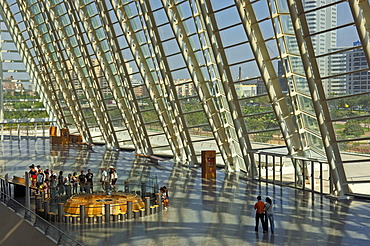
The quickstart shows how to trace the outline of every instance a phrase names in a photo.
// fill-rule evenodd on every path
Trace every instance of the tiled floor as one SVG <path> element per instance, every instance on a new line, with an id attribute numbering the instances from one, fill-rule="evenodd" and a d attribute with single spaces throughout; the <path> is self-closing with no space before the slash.
<path id="1" fill-rule="evenodd" d="M 94 146 L 94 152 L 78 149 L 74 147 L 51 150 L 48 140 L 24 141 L 8 141 L 0 142 L 0 174 L 21 175 L 26 171 L 29 164 L 33 163 L 59 171 L 64 170 L 68 172 L 84 170 L 90 168 L 95 172 L 102 166 L 115 165 L 118 169 L 119 180 L 123 180 L 144 171 L 158 176 L 159 185 L 166 185 L 170 192 L 170 208 L 162 213 L 134 220 L 121 222 L 113 222 L 109 224 L 69 226 L 65 228 L 85 245 L 316 245 L 370 245 L 370 202 L 358 200 L 342 201 L 331 200 L 323 196 L 317 195 L 286 187 L 275 186 L 248 180 L 235 174 L 226 174 L 220 169 L 217 173 L 217 180 L 213 183 L 201 181 L 201 169 L 176 165 L 170 161 L 166 161 L 157 165 L 134 162 L 134 152 L 115 152 L 105 151 L 104 147 Z M 275 234 L 259 232 L 254 232 L 254 211 L 253 206 L 257 195 L 264 197 L 269 196 L 273 199 L 276 230 Z"/>

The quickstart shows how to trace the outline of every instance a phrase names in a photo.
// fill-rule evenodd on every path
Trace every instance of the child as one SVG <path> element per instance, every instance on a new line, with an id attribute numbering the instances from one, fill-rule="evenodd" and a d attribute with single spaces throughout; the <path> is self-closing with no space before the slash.
<path id="1" fill-rule="evenodd" d="M 164 208 L 164 210 L 167 210 L 168 202 L 168 197 L 167 197 L 165 189 L 162 187 L 161 186 L 160 191 L 162 194 L 162 200 Z"/>
<path id="2" fill-rule="evenodd" d="M 169 194 L 168 190 L 166 186 L 163 186 L 164 191 L 165 191 L 167 203 L 167 208 L 169 205 Z"/>

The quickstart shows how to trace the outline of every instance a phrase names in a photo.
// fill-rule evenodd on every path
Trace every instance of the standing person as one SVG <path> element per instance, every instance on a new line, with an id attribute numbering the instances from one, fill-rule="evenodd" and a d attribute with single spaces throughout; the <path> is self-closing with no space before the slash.
<path id="1" fill-rule="evenodd" d="M 94 176 L 92 172 L 91 173 L 91 169 L 88 169 L 88 173 L 86 175 L 86 183 L 87 181 L 86 188 L 87 192 L 90 193 L 90 191 L 93 192 L 93 176 Z"/>
<path id="2" fill-rule="evenodd" d="M 109 169 L 110 169 L 109 173 L 111 182 L 111 184 L 113 187 L 113 189 L 116 189 L 116 185 L 115 185 L 117 181 L 118 177 L 116 170 L 113 166 L 110 166 Z"/>
<path id="3" fill-rule="evenodd" d="M 259 220 L 261 220 L 262 225 L 264 234 L 266 231 L 265 221 L 264 206 L 265 206 L 264 202 L 261 201 L 261 196 L 258 196 L 257 199 L 258 200 L 256 204 L 255 202 L 254 208 L 256 211 L 255 219 L 256 223 L 255 230 L 257 233 L 259 225 Z"/>
<path id="4" fill-rule="evenodd" d="M 268 197 L 266 197 L 266 202 L 264 206 L 264 209 L 266 217 L 265 220 L 266 228 L 265 228 L 267 232 L 268 224 L 268 220 L 270 224 L 270 227 L 271 233 L 274 233 L 274 222 L 273 209 L 272 200 Z"/>
<path id="5" fill-rule="evenodd" d="M 72 174 L 68 174 L 68 175 L 65 179 L 64 183 L 67 197 L 68 199 L 72 194 L 72 184 L 73 186 L 72 180 L 73 182 Z"/>
<path id="6" fill-rule="evenodd" d="M 85 176 L 84 171 L 81 171 L 81 173 L 78 177 L 79 182 L 80 186 L 80 191 L 81 193 L 85 191 L 86 191 L 86 174 Z"/>
<path id="7" fill-rule="evenodd" d="M 39 169 L 37 174 L 36 183 L 37 188 L 40 189 L 40 187 L 44 182 L 44 174 L 41 169 Z"/>
<path id="8" fill-rule="evenodd" d="M 45 169 L 44 172 L 45 178 L 44 176 L 45 180 L 48 179 L 49 179 L 50 174 L 49 173 L 49 169 Z"/>
<path id="9" fill-rule="evenodd" d="M 74 172 L 72 176 L 72 187 L 73 191 L 72 189 L 72 194 L 77 194 L 78 182 L 78 176 L 77 172 Z"/>
<path id="10" fill-rule="evenodd" d="M 33 164 L 29 166 L 30 170 L 29 172 L 29 176 L 31 181 L 31 185 L 29 186 L 34 187 L 36 187 L 37 176 L 37 172 L 34 166 L 34 164 Z"/>
<path id="11" fill-rule="evenodd" d="M 58 185 L 57 183 L 58 191 L 59 195 L 65 194 L 64 193 L 64 188 L 65 180 L 63 176 L 63 171 L 60 171 L 57 179 Z"/>
<path id="12" fill-rule="evenodd" d="M 55 170 L 51 170 L 50 173 L 50 177 L 53 177 L 54 176 L 56 180 L 57 176 L 54 171 Z"/>
<path id="13" fill-rule="evenodd" d="M 56 193 L 57 181 L 56 178 L 57 180 L 57 178 L 55 174 L 54 174 L 52 169 L 50 175 L 49 180 L 50 194 L 52 194 L 54 195 L 52 196 L 53 198 Z"/>
<path id="14" fill-rule="evenodd" d="M 107 186 L 106 188 L 108 180 L 108 176 L 106 170 L 103 168 L 101 168 L 101 183 L 103 190 L 106 190 Z"/>

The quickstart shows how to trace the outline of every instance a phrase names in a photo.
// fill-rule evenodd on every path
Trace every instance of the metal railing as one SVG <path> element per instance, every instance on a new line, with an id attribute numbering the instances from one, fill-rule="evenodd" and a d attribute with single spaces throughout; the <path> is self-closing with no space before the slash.
<path id="1" fill-rule="evenodd" d="M 37 228 L 46 236 L 47 236 L 59 245 L 65 245 L 67 246 L 72 245 L 76 246 L 79 245 L 83 245 L 77 241 L 69 235 L 61 230 L 57 227 L 36 214 L 34 212 L 27 208 L 22 204 L 11 197 L 3 191 L 4 186 L 2 184 L 0 192 L 0 201 L 8 207 L 12 209 L 15 213 L 23 219 L 28 222 L 36 228 Z"/>
<path id="2" fill-rule="evenodd" d="M 303 158 L 279 154 L 264 152 L 254 152 L 257 169 L 253 176 L 259 181 L 276 184 L 284 186 L 291 186 L 298 189 L 308 190 L 322 194 L 332 194 L 334 190 L 329 166 L 327 162 L 317 159 Z"/>

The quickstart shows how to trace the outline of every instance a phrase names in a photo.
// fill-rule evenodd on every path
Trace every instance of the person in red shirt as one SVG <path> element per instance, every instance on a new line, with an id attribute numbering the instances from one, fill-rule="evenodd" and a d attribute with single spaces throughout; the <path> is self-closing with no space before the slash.
<path id="1" fill-rule="evenodd" d="M 255 218 L 256 222 L 255 230 L 257 233 L 259 225 L 259 220 L 261 220 L 262 225 L 264 234 L 267 231 L 265 223 L 265 216 L 264 207 L 264 203 L 265 202 L 261 201 L 261 196 L 258 196 L 257 198 L 258 202 L 256 204 L 255 202 L 254 209 L 256 210 L 256 214 Z"/>

